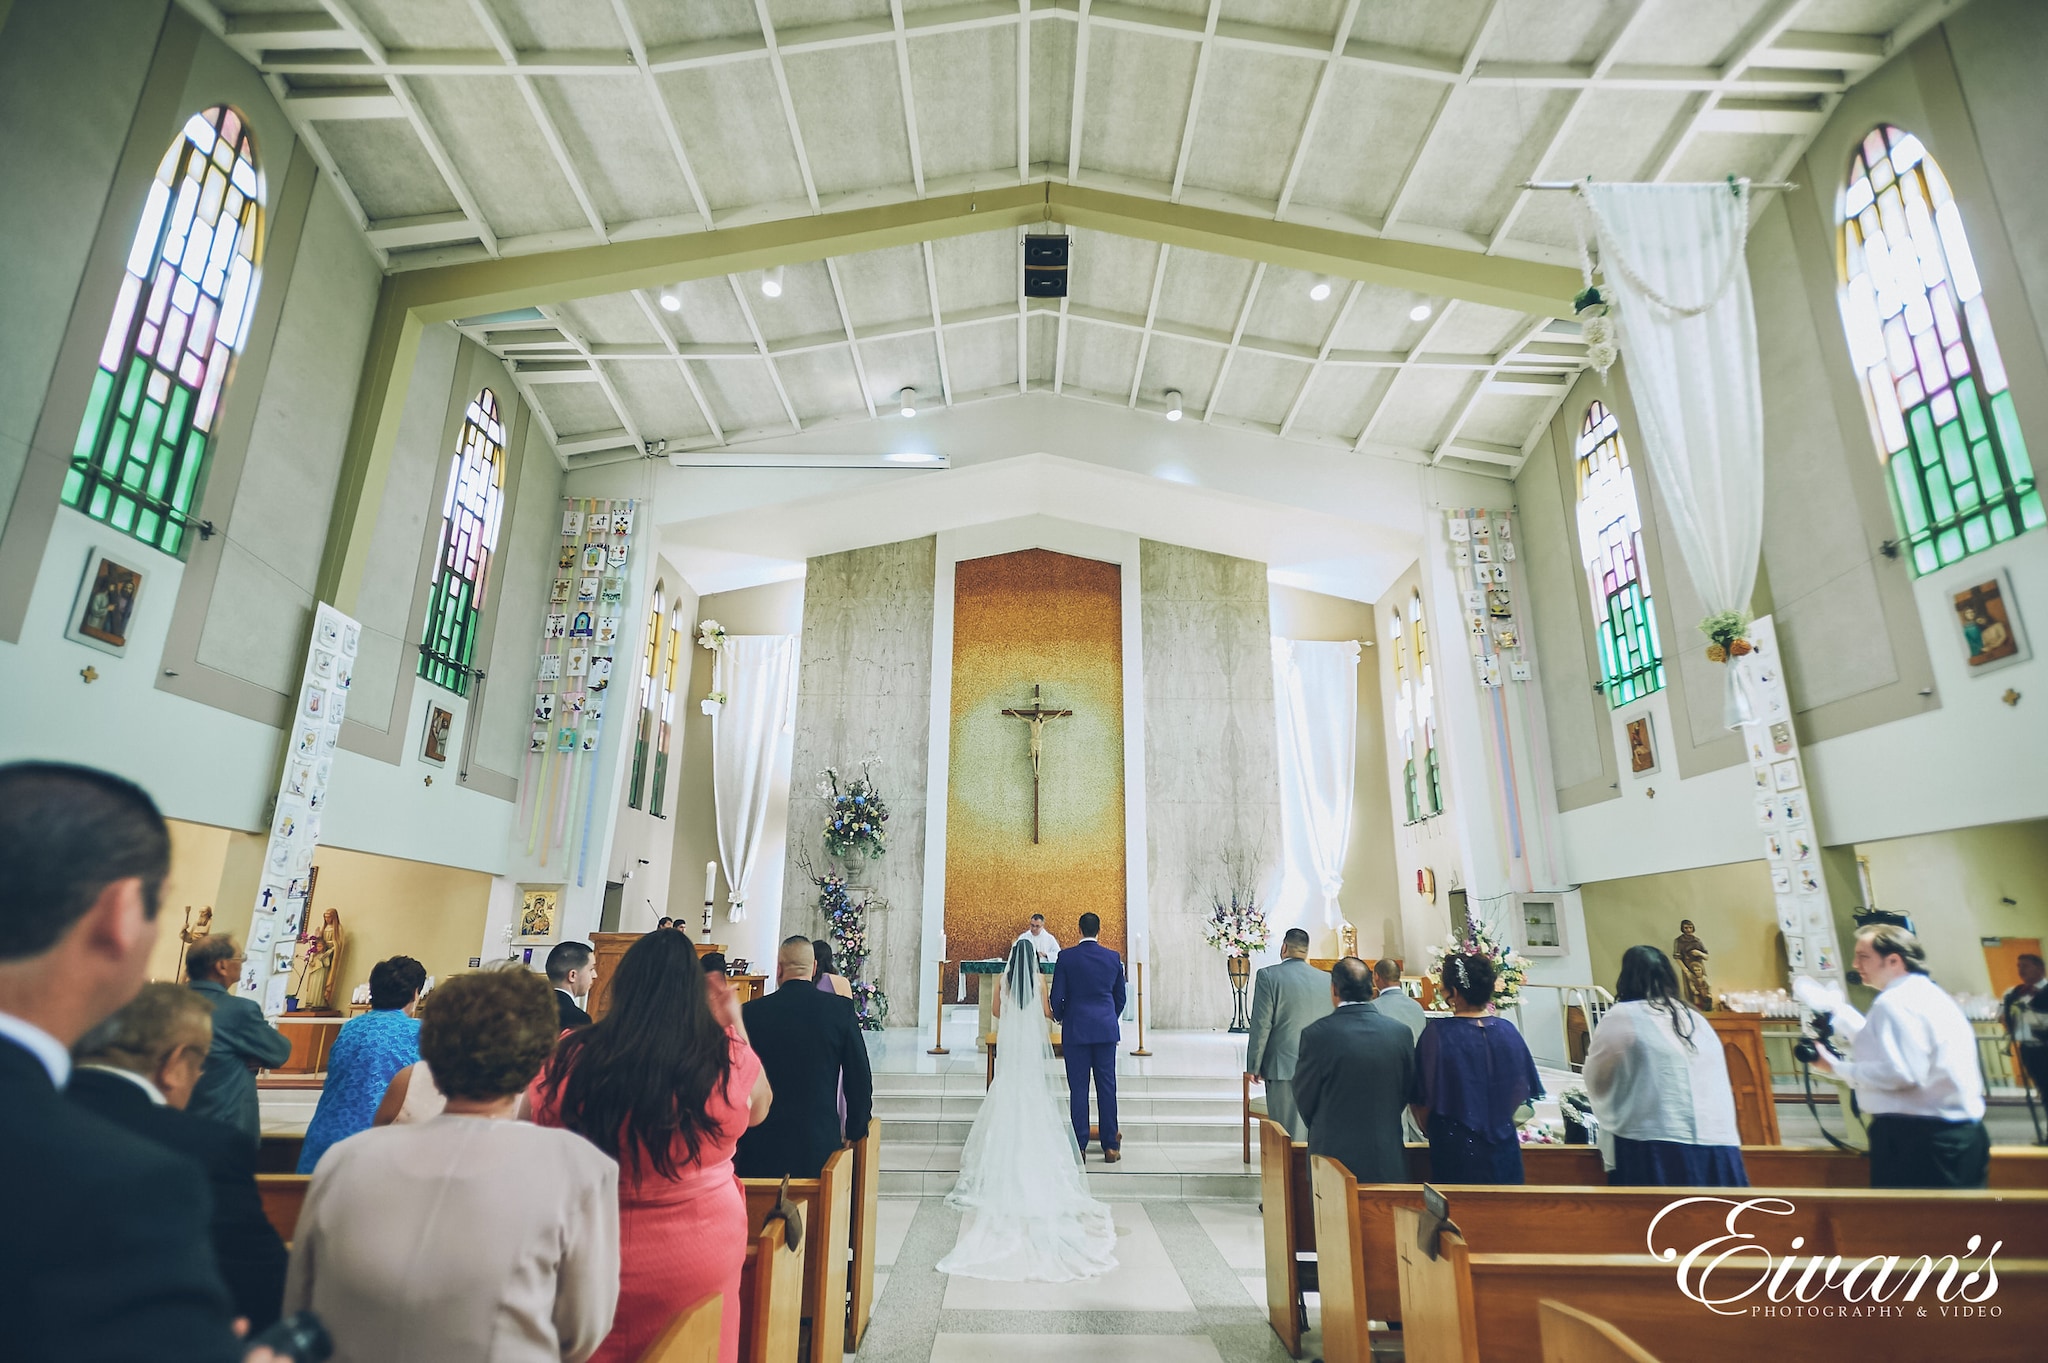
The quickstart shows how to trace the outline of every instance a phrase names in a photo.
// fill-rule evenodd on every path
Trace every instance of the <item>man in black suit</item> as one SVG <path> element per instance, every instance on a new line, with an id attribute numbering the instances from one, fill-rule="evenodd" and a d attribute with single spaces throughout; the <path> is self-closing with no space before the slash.
<path id="1" fill-rule="evenodd" d="M 212 1009 L 201 996 L 170 983 L 147 984 L 132 1002 L 91 1030 L 73 1049 L 74 1069 L 66 1094 L 71 1101 L 159 1145 L 193 1159 L 207 1172 L 213 1198 L 212 1241 L 218 1268 L 229 1289 L 237 1315 L 249 1320 L 251 1331 L 261 1331 L 278 1319 L 289 1255 L 266 1215 L 256 1181 L 255 1152 L 233 1129 L 185 1111 L 211 1042 Z"/>
<path id="2" fill-rule="evenodd" d="M 0 1167 L 10 1171 L 4 1236 L 0 1236 L 0 1319 L 9 1363 L 131 1363 L 229 1363 L 244 1356 L 206 1234 L 211 1203 L 198 1165 L 67 1101 L 61 1094 L 72 1073 L 68 1047 L 140 990 L 157 933 L 157 900 L 171 854 L 167 827 L 148 795 L 127 781 L 85 767 L 25 761 L 0 767 Z M 273 1357 L 258 1349 L 247 1362 Z"/>
<path id="3" fill-rule="evenodd" d="M 1410 1096 L 1414 1074 L 1414 1038 L 1406 1024 L 1379 1011 L 1375 1004 L 1372 968 L 1354 956 L 1337 961 L 1331 972 L 1334 1012 L 1306 1027 L 1301 1033 L 1294 1080 L 1294 1097 L 1308 1127 L 1309 1152 L 1337 1159 L 1362 1183 L 1408 1182 L 1401 1117 Z"/>
<path id="4" fill-rule="evenodd" d="M 743 1006 L 742 1015 L 748 1038 L 762 1063 L 776 1098 L 766 1119 L 741 1136 L 735 1158 L 736 1172 L 743 1178 L 817 1177 L 834 1150 L 865 1137 L 872 1112 L 872 1081 L 869 1060 L 852 1001 L 815 988 L 815 957 L 810 940 L 795 935 L 783 942 L 778 955 L 776 992 Z M 843 1087 L 844 1127 L 842 1136 L 840 1097 Z"/>
<path id="5" fill-rule="evenodd" d="M 552 948 L 546 960 L 546 971 L 554 990 L 560 1025 L 564 1030 L 589 1026 L 593 1019 L 578 1002 L 579 998 L 587 998 L 598 976 L 593 947 L 580 941 L 563 941 Z"/>

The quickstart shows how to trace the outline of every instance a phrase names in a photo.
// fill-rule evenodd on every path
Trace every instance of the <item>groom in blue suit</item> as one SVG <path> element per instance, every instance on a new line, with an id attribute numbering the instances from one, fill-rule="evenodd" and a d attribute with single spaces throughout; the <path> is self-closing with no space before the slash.
<path id="1" fill-rule="evenodd" d="M 1083 940 L 1075 947 L 1062 951 L 1056 962 L 1050 997 L 1052 1016 L 1062 1024 L 1063 1051 L 1070 1087 L 1070 1110 L 1079 1148 L 1085 1154 L 1090 1139 L 1089 1080 L 1093 1074 L 1099 1111 L 1099 1129 L 1105 1163 L 1121 1160 L 1116 1091 L 1116 1058 L 1120 1037 L 1119 1018 L 1127 1000 L 1123 959 L 1096 940 L 1100 930 L 1100 917 L 1092 912 L 1081 915 L 1078 926 Z"/>

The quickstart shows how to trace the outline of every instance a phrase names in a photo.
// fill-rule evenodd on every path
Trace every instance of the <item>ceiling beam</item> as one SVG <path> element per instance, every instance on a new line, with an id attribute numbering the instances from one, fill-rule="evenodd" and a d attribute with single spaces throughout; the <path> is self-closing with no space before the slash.
<path id="1" fill-rule="evenodd" d="M 655 111 L 694 208 L 704 228 L 708 230 L 714 225 L 708 201 L 696 176 L 673 114 L 650 67 L 647 49 L 626 0 L 612 0 L 615 16 L 627 38 L 632 59 L 641 81 L 646 98 Z"/>
<path id="2" fill-rule="evenodd" d="M 1185 113 L 1170 197 L 1175 203 L 1181 199 L 1186 171 L 1191 156 L 1213 40 L 1220 15 L 1222 0 L 1209 0 L 1202 41 L 1198 47 L 1191 88 Z"/>
<path id="3" fill-rule="evenodd" d="M 711 405 L 705 396 L 687 359 L 681 354 L 670 327 L 665 323 L 645 290 L 634 290 L 632 294 L 650 325 L 660 338 L 684 381 L 700 413 L 710 430 L 716 443 L 721 445 L 726 443 L 726 434 Z"/>
<path id="4" fill-rule="evenodd" d="M 1224 388 L 1259 292 L 1267 266 L 1261 261 L 1255 267 L 1234 327 L 1204 409 L 1202 419 L 1206 424 L 1214 416 L 1219 399 Z"/>
<path id="5" fill-rule="evenodd" d="M 801 177 L 812 213 L 819 212 L 819 198 L 788 81 L 782 53 L 768 6 L 768 0 L 755 0 L 755 11 Z"/>
<path id="6" fill-rule="evenodd" d="M 521 70 L 514 77 L 514 82 L 565 180 L 597 239 L 601 242 L 609 239 L 607 228 L 562 138 L 554 118 L 543 102 L 531 76 Z M 489 0 L 470 0 L 470 9 L 508 65 L 518 66 L 518 54 Z"/>

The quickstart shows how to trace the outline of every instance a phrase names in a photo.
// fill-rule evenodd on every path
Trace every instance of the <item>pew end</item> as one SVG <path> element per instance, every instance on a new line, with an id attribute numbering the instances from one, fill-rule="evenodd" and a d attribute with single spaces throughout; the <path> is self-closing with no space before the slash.
<path id="1" fill-rule="evenodd" d="M 640 1357 L 639 1363 L 718 1363 L 723 1311 L 723 1295 L 714 1293 L 682 1311 Z"/>
<path id="2" fill-rule="evenodd" d="M 291 1244 L 307 1196 L 311 1176 L 292 1173 L 256 1174 L 257 1187 L 265 1216 L 287 1246 Z"/>
<path id="3" fill-rule="evenodd" d="M 1552 1299 L 1545 1299 L 1538 1302 L 1540 1333 L 1544 1363 L 1659 1363 L 1658 1359 L 1606 1321 Z"/>
<path id="4" fill-rule="evenodd" d="M 800 1345 L 804 1256 L 801 1248 L 788 1245 L 783 1221 L 777 1219 L 760 1226 L 748 1247 L 741 1282 L 738 1354 L 741 1363 L 797 1363 Z"/>
<path id="5" fill-rule="evenodd" d="M 871 1318 L 875 1297 L 880 1171 L 880 1119 L 871 1119 L 866 1137 L 853 1144 L 853 1185 L 850 1198 L 852 1238 L 845 1351 L 856 1352 Z"/>
<path id="6" fill-rule="evenodd" d="M 1446 1224 L 1439 1234 L 1436 1256 L 1432 1257 L 1419 1241 L 1425 1214 L 1418 1208 L 1400 1207 L 1394 1210 L 1395 1245 L 1401 1298 L 1405 1363 L 1479 1363 L 1477 1313 L 1472 1288 L 1468 1248 L 1461 1234 Z"/>
<path id="7" fill-rule="evenodd" d="M 1260 1146 L 1260 1180 L 1266 1292 L 1269 1321 L 1292 1358 L 1302 1358 L 1301 1340 L 1307 1324 L 1304 1292 L 1314 1289 L 1314 1198 L 1306 1144 L 1293 1141 L 1286 1129 L 1266 1117 L 1258 1121 Z"/>

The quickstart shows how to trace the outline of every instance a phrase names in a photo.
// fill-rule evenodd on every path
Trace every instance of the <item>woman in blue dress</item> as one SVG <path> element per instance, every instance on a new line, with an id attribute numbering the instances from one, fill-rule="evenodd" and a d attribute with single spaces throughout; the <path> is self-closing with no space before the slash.
<path id="1" fill-rule="evenodd" d="M 1417 1044 L 1415 1090 L 1410 1111 L 1430 1142 L 1430 1182 L 1441 1184 L 1523 1184 L 1525 1178 L 1515 1118 L 1518 1109 L 1543 1095 L 1542 1083 L 1524 1039 L 1509 1021 L 1491 1013 L 1496 973 L 1489 959 L 1473 953 L 1446 956 L 1439 971 L 1442 990 L 1453 1008 L 1452 1018 L 1431 1018 Z"/>
<path id="2" fill-rule="evenodd" d="M 372 1011 L 348 1021 L 340 1030 L 330 1053 L 323 1091 L 303 1143 L 297 1172 L 311 1174 L 328 1148 L 347 1137 L 369 1129 L 384 1093 L 396 1074 L 419 1061 L 419 1025 L 414 1016 L 427 974 L 420 961 L 401 955 L 378 963 L 369 974 Z"/>

